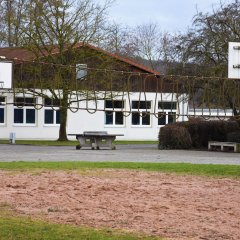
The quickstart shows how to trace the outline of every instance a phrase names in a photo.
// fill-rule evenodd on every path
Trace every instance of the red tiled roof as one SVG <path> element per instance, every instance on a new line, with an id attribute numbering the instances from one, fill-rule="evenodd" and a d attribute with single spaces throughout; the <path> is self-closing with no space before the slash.
<path id="1" fill-rule="evenodd" d="M 107 55 L 118 60 L 122 62 L 124 62 L 139 69 L 148 73 L 151 73 L 156 75 L 160 75 L 160 73 L 144 66 L 133 61 L 129 59 L 119 56 L 119 55 L 108 52 L 100 48 L 93 46 L 93 45 L 81 42 L 75 45 L 74 48 L 86 47 L 102 53 Z M 8 59 L 28 60 L 32 60 L 36 59 L 34 53 L 24 48 L 15 47 L 8 47 L 4 48 L 0 48 L 0 56 L 4 56 Z M 51 54 L 54 55 L 54 54 L 58 54 L 59 52 L 57 48 L 53 46 L 51 50 Z"/>
<path id="2" fill-rule="evenodd" d="M 7 48 L 0 48 L 0 56 L 3 56 L 7 58 L 8 59 L 14 59 L 16 58 L 20 60 L 30 60 L 34 59 L 34 54 L 29 51 L 29 50 L 22 48 L 14 48 L 11 47 Z"/>

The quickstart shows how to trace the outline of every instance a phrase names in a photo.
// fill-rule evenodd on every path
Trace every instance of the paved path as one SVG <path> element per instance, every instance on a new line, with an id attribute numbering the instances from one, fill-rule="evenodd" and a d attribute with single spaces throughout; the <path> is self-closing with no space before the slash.
<path id="1" fill-rule="evenodd" d="M 76 150 L 75 147 L 67 146 L 62 147 L 42 146 L 16 145 L 0 144 L 0 162 L 19 161 L 108 161 L 131 162 L 180 162 L 206 164 L 229 164 L 240 165 L 240 153 L 211 152 L 205 151 L 165 150 L 158 150 L 156 145 L 146 144 L 148 145 L 117 145 L 117 150 L 90 150 L 86 149 Z"/>

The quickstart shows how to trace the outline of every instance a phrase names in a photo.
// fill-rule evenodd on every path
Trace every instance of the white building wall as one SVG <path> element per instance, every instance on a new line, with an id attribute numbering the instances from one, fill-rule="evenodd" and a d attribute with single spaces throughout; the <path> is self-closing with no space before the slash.
<path id="1" fill-rule="evenodd" d="M 150 125 L 146 126 L 138 126 L 132 125 L 131 115 L 124 117 L 124 124 L 115 126 L 106 125 L 105 122 L 104 101 L 98 101 L 98 105 L 97 108 L 102 111 L 97 111 L 93 114 L 91 114 L 86 110 L 78 110 L 75 114 L 68 109 L 67 132 L 69 134 L 81 133 L 85 131 L 107 131 L 108 133 L 125 134 L 117 139 L 121 140 L 157 140 L 160 127 L 158 124 L 158 118 L 153 115 L 150 116 Z M 59 125 L 44 125 L 44 107 L 39 110 L 36 110 L 36 124 L 31 125 L 25 124 L 13 124 L 14 114 L 14 106 L 10 104 L 5 105 L 5 123 L 0 125 L 0 139 L 8 139 L 11 132 L 16 133 L 16 139 L 43 139 L 55 140 L 58 138 L 59 130 Z M 130 93 L 130 102 L 133 100 L 151 101 L 151 108 L 150 112 L 153 113 L 155 101 L 176 101 L 176 96 L 172 94 L 158 94 L 156 99 L 156 93 L 146 93 L 146 95 L 135 93 Z M 185 114 L 187 110 L 187 103 L 180 103 L 177 110 L 180 115 L 184 113 Z M 125 111 L 129 111 L 130 110 L 128 97 L 124 95 Z M 13 96 L 8 93 L 7 99 L 7 103 L 12 103 L 13 101 Z M 187 120 L 187 118 L 180 116 L 177 121 Z M 95 108 L 95 104 L 89 102 L 89 107 Z M 37 98 L 37 103 L 41 104 L 42 102 L 41 98 Z M 81 104 L 80 107 L 86 107 L 86 102 Z M 158 110 L 156 105 L 155 111 L 157 115 Z M 70 139 L 74 139 L 74 137 L 70 137 Z M 123 98 L 119 98 L 120 101 Z"/>
<path id="2" fill-rule="evenodd" d="M 13 96 L 12 94 L 8 94 L 7 96 L 6 94 L 7 99 L 5 107 L 5 122 L 4 124 L 0 124 L 0 139 L 8 139 L 11 132 L 17 133 L 16 134 L 16 138 L 19 139 L 48 139 L 52 140 L 53 139 L 57 139 L 58 134 L 59 130 L 59 125 L 53 125 L 49 126 L 44 124 L 44 108 L 39 109 L 41 110 L 36 110 L 36 124 L 30 124 L 32 125 L 24 124 L 14 124 L 14 107 L 12 103 L 13 103 Z M 40 105 L 41 103 L 41 98 L 36 99 Z M 29 97 L 33 97 L 31 96 L 29 95 Z"/>

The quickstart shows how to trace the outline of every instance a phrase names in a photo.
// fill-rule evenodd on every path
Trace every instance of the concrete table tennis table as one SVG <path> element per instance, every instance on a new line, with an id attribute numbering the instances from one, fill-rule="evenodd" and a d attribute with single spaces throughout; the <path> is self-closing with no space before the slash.
<path id="1" fill-rule="evenodd" d="M 93 150 L 95 149 L 99 150 L 100 148 L 105 147 L 115 150 L 116 148 L 113 142 L 116 138 L 116 136 L 123 136 L 123 134 L 108 134 L 108 132 L 106 131 L 86 131 L 82 133 L 84 134 L 67 134 L 70 136 L 76 136 L 76 138 L 79 142 L 79 145 L 75 147 L 77 148 L 75 149 L 80 149 L 83 147 L 89 147 Z"/>

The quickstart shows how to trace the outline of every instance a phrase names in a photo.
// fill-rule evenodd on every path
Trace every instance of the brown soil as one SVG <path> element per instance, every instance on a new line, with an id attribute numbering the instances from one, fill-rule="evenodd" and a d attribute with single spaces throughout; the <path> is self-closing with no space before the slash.
<path id="1" fill-rule="evenodd" d="M 190 176 L 178 176 L 173 174 L 153 173 L 139 171 L 117 170 L 99 170 L 95 171 L 45 171 L 32 173 L 22 172 L 14 173 L 0 170 L 0 206 L 7 203 L 13 206 L 20 213 L 46 219 L 59 223 L 66 223 L 96 227 L 105 227 L 115 229 L 121 229 L 150 235 L 161 236 L 173 239 L 240 239 L 240 180 L 227 178 L 213 178 Z"/>

